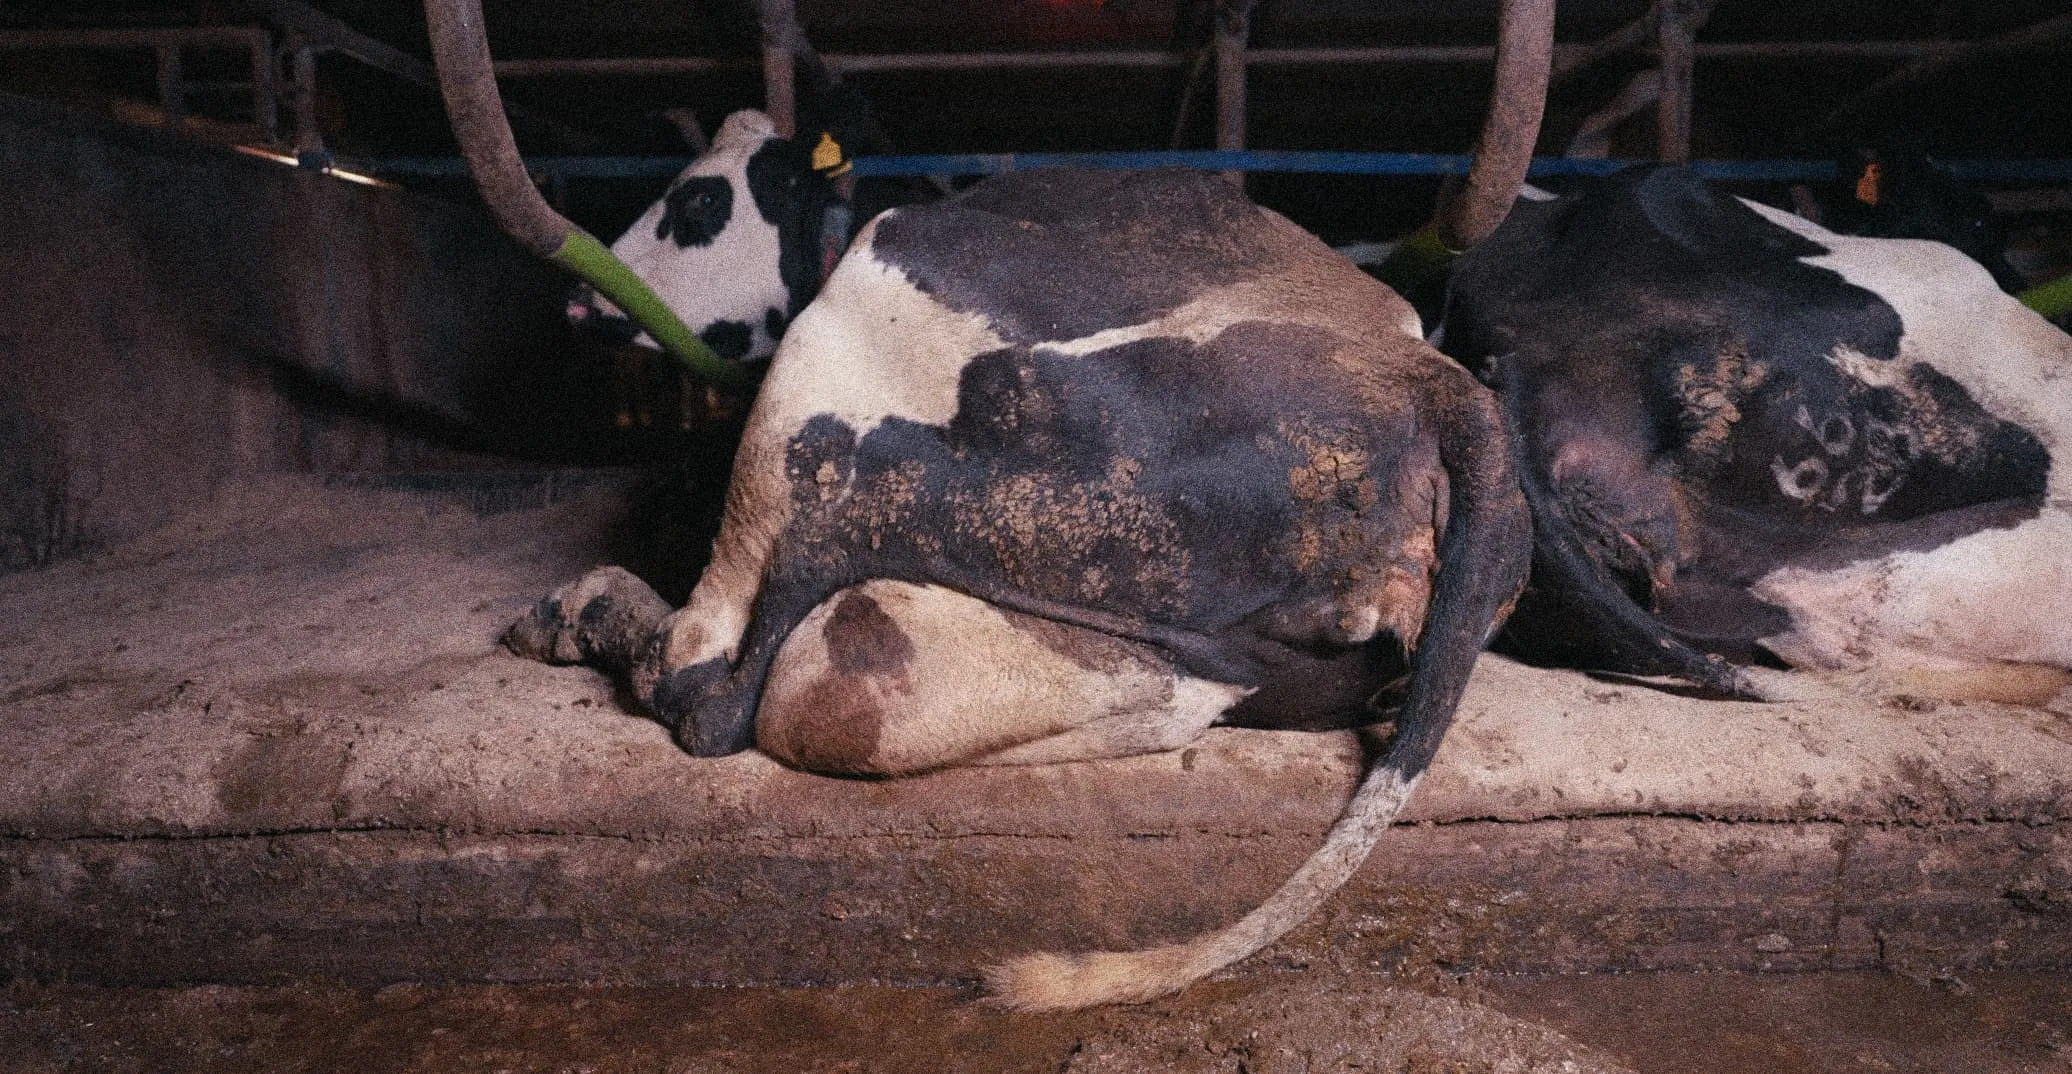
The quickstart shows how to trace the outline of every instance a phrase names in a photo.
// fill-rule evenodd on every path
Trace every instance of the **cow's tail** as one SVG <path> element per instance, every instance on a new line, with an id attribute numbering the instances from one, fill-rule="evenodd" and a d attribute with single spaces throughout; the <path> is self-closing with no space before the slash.
<path id="1" fill-rule="evenodd" d="M 1524 431 L 1528 426 L 1522 413 L 1524 391 L 1513 379 L 1518 375 L 1510 362 L 1498 360 L 1492 369 L 1503 404 L 1513 464 L 1535 522 L 1532 568 L 1535 589 L 1574 595 L 1574 605 L 1563 609 L 1586 623 L 1589 636 L 1605 648 L 1614 670 L 1643 675 L 1671 675 L 1733 697 L 1762 698 L 1762 689 L 1739 667 L 1700 650 L 1672 633 L 1660 620 L 1634 600 L 1587 551 L 1583 539 L 1563 512 L 1561 502 L 1534 464 Z"/>
<path id="2" fill-rule="evenodd" d="M 1184 943 L 1130 952 L 1030 955 L 987 970 L 984 981 L 997 1004 L 1023 1011 L 1066 1010 L 1112 1003 L 1143 1002 L 1175 991 L 1266 946 L 1308 917 L 1355 873 L 1410 796 L 1442 740 L 1482 645 L 1522 586 L 1530 555 L 1530 520 L 1513 474 L 1494 406 L 1478 391 L 1454 406 L 1432 407 L 1422 413 L 1445 415 L 1441 454 L 1449 479 L 1449 517 L 1440 545 L 1439 570 L 1419 645 L 1412 656 L 1411 681 L 1392 738 L 1316 852 L 1269 898 L 1234 924 Z"/>

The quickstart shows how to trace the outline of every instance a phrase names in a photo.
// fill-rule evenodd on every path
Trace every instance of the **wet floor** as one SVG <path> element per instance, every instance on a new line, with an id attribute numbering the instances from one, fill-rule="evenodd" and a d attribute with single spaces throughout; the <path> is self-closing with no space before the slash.
<path id="1" fill-rule="evenodd" d="M 1558 1029 L 1576 1041 L 1597 1047 L 1640 1070 L 1682 1074 L 1845 1074 L 1900 1071 L 1945 1074 L 2039 1074 L 2072 1070 L 2072 974 L 1998 974 L 1908 978 L 1886 973 L 1817 973 L 1792 975 L 1706 974 L 1646 974 L 1553 978 L 1514 977 L 1481 980 L 1482 999 L 1510 1015 Z"/>
<path id="2" fill-rule="evenodd" d="M 1145 1070 L 1289 1071 L 1378 1070 L 1416 1074 L 1500 1074 L 1505 1071 L 1638 1071 L 1674 1074 L 1830 1074 L 1862 1071 L 2010 1074 L 2072 1073 L 2072 975 L 1995 974 L 1927 980 L 1875 973 L 1756 975 L 1683 973 L 1579 977 L 1479 977 L 1406 983 L 1308 974 L 1257 975 L 1207 984 L 1159 1004 L 1065 1015 L 1019 1016 L 980 1006 L 958 990 L 885 988 L 747 989 L 547 985 L 118 989 L 16 983 L 0 994 L 0 1071 L 551 1072 L 863 1074 L 870 1072 Z"/>

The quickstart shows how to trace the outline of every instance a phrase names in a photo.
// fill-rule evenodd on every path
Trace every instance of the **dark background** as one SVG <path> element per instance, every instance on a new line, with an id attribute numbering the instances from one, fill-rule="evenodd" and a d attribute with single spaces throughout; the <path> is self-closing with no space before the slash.
<path id="1" fill-rule="evenodd" d="M 1703 158 L 1825 157 L 1858 145 L 1897 142 L 1943 158 L 2072 157 L 2072 27 L 2041 44 L 1979 57 L 1866 101 L 1860 95 L 1913 60 L 1903 56 L 1703 57 L 1697 60 L 1692 155 Z M 537 76 L 504 80 L 506 97 L 543 122 L 515 121 L 527 153 L 664 154 L 683 151 L 658 113 L 670 107 L 692 107 L 709 132 L 728 111 L 761 103 L 755 16 L 747 0 L 489 0 L 485 16 L 498 60 L 674 56 L 737 57 L 735 70 L 668 76 Z M 902 153 L 1197 148 L 1213 145 L 1213 72 L 1205 70 L 1184 123 L 1179 119 L 1191 66 L 852 74 Z M 1208 0 L 799 0 L 799 20 L 821 53 L 1146 49 L 1188 54 L 1209 41 Z M 1253 148 L 1467 152 L 1487 98 L 1486 63 L 1266 66 L 1250 71 L 1248 145 Z M 2065 0 L 1721 1 L 1698 36 L 1699 44 L 1938 41 L 1986 42 L 2072 12 Z M 1487 45 L 1495 39 L 1496 0 L 1258 0 L 1251 19 L 1253 47 Z M 454 152 L 435 92 L 338 54 L 318 62 L 325 145 L 345 160 Z M 1429 180 L 1255 175 L 1251 192 L 1333 240 L 1389 237 L 1421 221 L 1437 183 Z M 4 53 L 0 88 L 87 103 L 110 96 L 149 101 L 155 93 L 149 53 Z M 0 28 L 264 22 L 267 4 L 28 1 L 0 8 Z M 1645 51 L 1598 64 L 1556 87 L 1540 150 L 1558 155 L 1582 120 L 1653 60 Z M 310 6 L 414 57 L 428 57 L 421 5 L 410 0 L 317 0 Z M 614 235 L 653 194 L 658 181 L 589 180 L 557 193 L 580 224 Z M 1647 13 L 1647 0 L 1561 0 L 1556 40 L 1565 45 L 1589 44 Z M 1614 139 L 1613 155 L 1647 157 L 1654 153 L 1650 112 Z M 231 95 L 213 104 L 197 89 L 191 108 L 236 122 Z M 464 183 L 417 182 L 459 199 L 471 195 Z"/>
<path id="2" fill-rule="evenodd" d="M 28 31 L 213 26 L 268 28 L 286 86 L 294 33 L 316 22 L 375 43 L 389 70 L 337 49 L 317 54 L 311 130 L 298 130 L 296 101 L 285 97 L 271 135 L 255 121 L 248 55 L 226 47 L 184 50 L 186 118 L 168 123 L 151 48 L 0 48 L 0 259 L 13 273 L 0 312 L 0 572 L 35 567 L 147 530 L 231 482 L 285 470 L 393 483 L 437 472 L 629 465 L 662 473 L 657 486 L 694 497 L 723 485 L 727 438 L 664 359 L 582 341 L 560 319 L 566 278 L 518 249 L 490 224 L 466 178 L 415 178 L 373 187 L 227 150 L 237 144 L 290 152 L 309 134 L 343 167 L 379 171 L 383 161 L 456 154 L 436 90 L 397 71 L 429 76 L 422 6 L 414 0 L 201 3 L 16 0 L 0 4 L 0 46 Z M 1856 146 L 1902 144 L 1939 158 L 2072 159 L 2072 2 L 1718 2 L 1698 45 L 1817 43 L 1813 55 L 1697 59 L 1692 155 L 1716 159 L 1827 158 Z M 895 148 L 905 153 L 1204 148 L 1214 145 L 1212 69 L 1196 62 L 1211 32 L 1207 0 L 798 0 L 803 31 L 821 53 L 1131 50 L 1171 56 L 1164 66 L 852 74 Z M 516 77 L 503 82 L 521 146 L 530 156 L 683 155 L 687 149 L 662 111 L 690 107 L 709 133 L 730 110 L 762 103 L 756 18 L 747 0 L 489 0 L 485 19 L 499 60 L 699 56 L 730 61 L 719 70 L 662 77 Z M 1471 148 L 1486 104 L 1489 64 L 1479 61 L 1370 65 L 1261 65 L 1250 72 L 1247 144 L 1254 148 L 1462 153 Z M 1496 35 L 1496 0 L 1260 0 L 1253 11 L 1252 47 L 1487 46 Z M 1256 174 L 1249 192 L 1332 242 L 1396 238 L 1430 217 L 1438 179 Z M 2061 181 L 1984 184 L 2005 209 L 2037 280 L 2072 268 L 2072 191 Z M 1555 88 L 1539 151 L 1561 154 L 1581 122 L 1655 61 L 1645 51 L 1596 64 Z M 663 177 L 551 182 L 547 192 L 576 222 L 609 239 L 659 194 Z M 1991 49 L 1892 91 L 1863 96 L 1918 59 L 1863 42 L 1984 43 L 2040 25 L 2055 31 L 2020 49 Z M 1597 41 L 1648 13 L 1647 0 L 1561 0 L 1557 43 L 1572 48 Z M 1651 110 L 1615 132 L 1612 156 L 1655 156 Z M 1784 183 L 1736 190 L 1785 205 Z"/>

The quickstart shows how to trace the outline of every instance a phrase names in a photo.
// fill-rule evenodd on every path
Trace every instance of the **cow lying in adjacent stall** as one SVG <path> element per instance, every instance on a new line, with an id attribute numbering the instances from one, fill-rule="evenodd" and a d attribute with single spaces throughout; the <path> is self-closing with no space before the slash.
<path id="1" fill-rule="evenodd" d="M 2072 645 L 2072 340 L 2002 291 L 1980 265 L 1938 242 L 1838 236 L 1791 214 L 1718 193 L 1680 168 L 1626 171 L 1570 197 L 1518 203 L 1503 226 L 1454 268 L 1442 345 L 1500 392 L 1518 443 L 1518 466 L 1537 526 L 1533 583 L 1506 635 L 1535 659 L 1681 676 L 1728 691 L 1780 698 L 1808 693 L 1810 681 L 1720 661 L 1858 674 L 1848 688 L 2043 702 L 2065 687 Z"/>
<path id="2" fill-rule="evenodd" d="M 1128 954 L 1030 957 L 996 971 L 991 983 L 1005 1002 L 1032 1010 L 1147 998 L 1173 990 L 1272 941 L 1347 879 L 1408 795 L 1437 747 L 1482 645 L 1521 586 L 1530 551 L 1529 525 L 1492 395 L 1424 341 L 1410 307 L 1310 236 L 1213 175 L 1044 171 L 999 177 L 939 203 L 886 213 L 862 231 L 817 298 L 791 321 L 748 419 L 711 565 L 678 612 L 625 571 L 603 568 L 552 594 L 508 635 L 518 653 L 599 664 L 628 676 L 640 701 L 700 756 L 758 748 L 792 765 L 833 773 L 904 774 L 951 766 L 1110 757 L 1179 747 L 1222 720 L 1269 726 L 1351 726 L 1385 718 L 1378 695 L 1395 707 L 1396 734 L 1321 849 L 1277 894 L 1233 926 L 1185 944 Z M 763 128 L 737 116 L 714 148 Z"/>

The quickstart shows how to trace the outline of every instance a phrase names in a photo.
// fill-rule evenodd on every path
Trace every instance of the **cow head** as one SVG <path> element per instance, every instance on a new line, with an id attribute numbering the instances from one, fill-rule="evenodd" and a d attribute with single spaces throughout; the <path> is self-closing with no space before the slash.
<path id="1" fill-rule="evenodd" d="M 779 136 L 768 115 L 747 109 L 727 117 L 709 148 L 677 176 L 664 194 L 610 248 L 634 272 L 721 358 L 742 363 L 769 358 L 790 320 L 816 294 L 822 275 L 822 230 L 828 209 L 841 203 L 830 173 L 840 161 L 815 160 L 814 146 Z M 603 334 L 652 346 L 653 342 L 617 309 L 585 286 L 569 302 L 570 321 Z"/>

